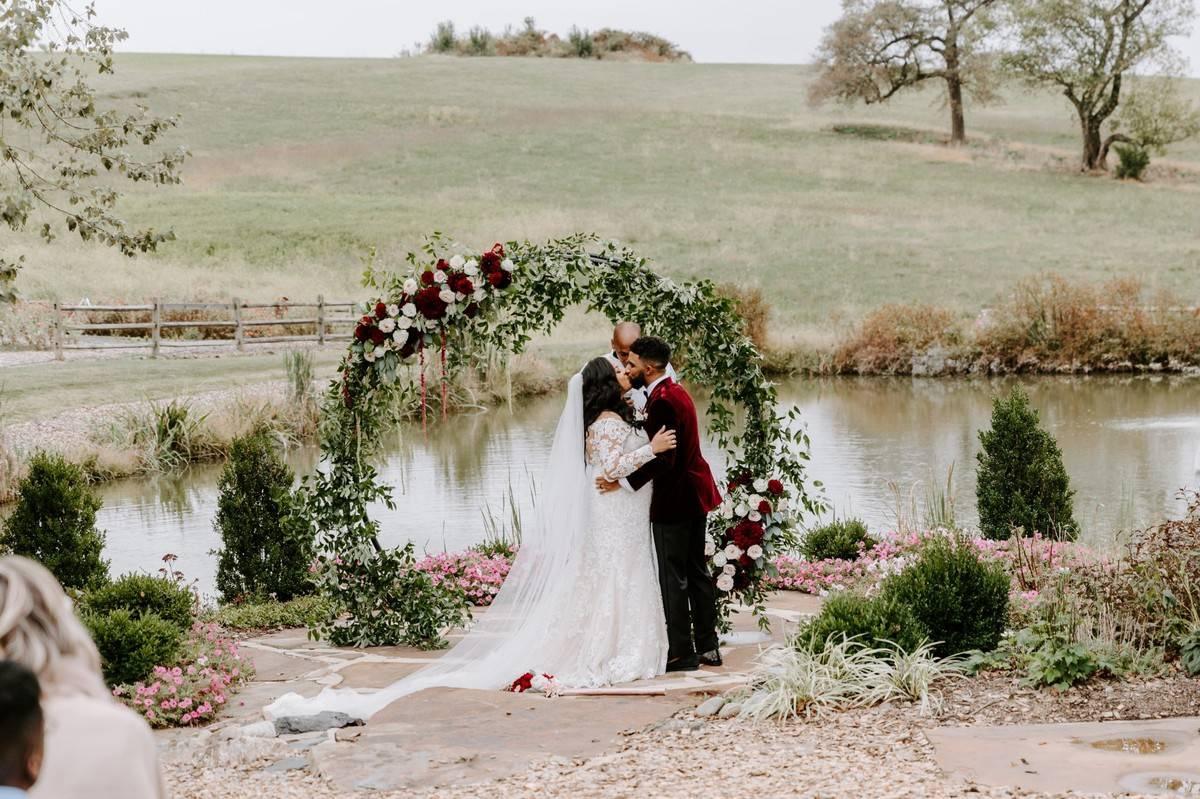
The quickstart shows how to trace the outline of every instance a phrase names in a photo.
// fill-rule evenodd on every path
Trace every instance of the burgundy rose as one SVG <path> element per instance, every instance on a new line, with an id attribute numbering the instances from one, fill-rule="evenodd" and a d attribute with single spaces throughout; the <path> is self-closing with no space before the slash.
<path id="1" fill-rule="evenodd" d="M 505 250 L 502 243 L 497 242 L 493 245 L 492 252 L 497 253 L 499 257 L 503 258 L 505 254 Z"/>
<path id="2" fill-rule="evenodd" d="M 511 276 L 503 270 L 488 273 L 488 280 L 491 285 L 498 290 L 502 290 L 511 285 Z"/>
<path id="3" fill-rule="evenodd" d="M 427 270 L 422 273 L 420 279 L 422 284 L 426 286 L 433 286 L 436 281 L 433 271 Z"/>
<path id="4" fill-rule="evenodd" d="M 387 311 L 387 305 L 383 302 L 378 302 L 375 307 L 375 318 L 381 320 L 388 316 Z"/>
<path id="5" fill-rule="evenodd" d="M 418 312 L 427 319 L 436 320 L 443 318 L 446 310 L 446 304 L 440 297 L 440 289 L 435 286 L 428 286 L 418 292 L 414 299 Z"/>
<path id="6" fill-rule="evenodd" d="M 439 259 L 436 264 L 436 268 L 441 271 L 447 271 L 450 269 L 450 265 L 448 261 L 444 259 Z"/>
<path id="7" fill-rule="evenodd" d="M 768 488 L 769 492 L 775 495 L 782 495 L 784 491 L 784 484 L 779 480 L 773 479 L 768 482 Z"/>
<path id="8" fill-rule="evenodd" d="M 479 315 L 480 308 L 478 303 L 473 302 L 468 304 L 464 311 L 465 316 L 472 319 Z"/>
<path id="9" fill-rule="evenodd" d="M 753 561 L 748 555 L 744 554 L 739 557 L 738 562 L 741 566 L 746 567 L 750 567 L 753 563 Z"/>
<path id="10" fill-rule="evenodd" d="M 377 327 L 370 329 L 370 338 L 373 344 L 378 345 L 382 345 L 386 340 L 386 334 Z"/>
<path id="11" fill-rule="evenodd" d="M 469 277 L 464 274 L 452 279 L 451 286 L 452 290 L 465 295 L 469 295 L 473 293 L 475 289 L 474 285 Z"/>
<path id="12" fill-rule="evenodd" d="M 501 256 L 494 251 L 490 251 L 481 255 L 480 264 L 481 268 L 484 273 L 489 275 L 498 271 L 502 271 L 501 266 Z"/>
<path id="13" fill-rule="evenodd" d="M 759 504 L 757 510 L 762 514 L 768 514 L 772 512 L 771 504 L 766 500 L 762 500 Z"/>
<path id="14" fill-rule="evenodd" d="M 354 332 L 354 336 L 356 340 L 361 342 L 366 340 L 369 336 L 369 327 L 363 323 L 359 323 L 355 328 Z"/>

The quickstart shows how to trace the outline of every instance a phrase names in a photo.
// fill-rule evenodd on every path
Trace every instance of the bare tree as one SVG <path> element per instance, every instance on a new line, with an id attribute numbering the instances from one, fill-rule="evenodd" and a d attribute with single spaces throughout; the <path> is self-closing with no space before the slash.
<path id="1" fill-rule="evenodd" d="M 1082 170 L 1107 170 L 1106 156 L 1113 142 L 1123 140 L 1124 133 L 1113 133 L 1105 139 L 1102 128 L 1119 108 L 1126 75 L 1155 66 L 1168 67 L 1176 61 L 1168 37 L 1189 34 L 1194 17 L 1193 0 L 1010 0 L 1012 48 L 1003 58 L 1003 63 L 1033 86 L 1059 88 L 1077 112 L 1082 138 Z"/>
<path id="2" fill-rule="evenodd" d="M 843 0 L 843 16 L 827 29 L 817 57 L 822 71 L 809 96 L 815 103 L 832 98 L 847 101 L 861 100 L 869 104 L 885 102 L 900 91 L 934 81 L 943 82 L 951 117 L 951 141 L 957 145 L 966 141 L 964 93 L 983 104 L 995 100 L 993 59 L 983 45 L 990 30 L 988 11 L 999 0 Z"/>

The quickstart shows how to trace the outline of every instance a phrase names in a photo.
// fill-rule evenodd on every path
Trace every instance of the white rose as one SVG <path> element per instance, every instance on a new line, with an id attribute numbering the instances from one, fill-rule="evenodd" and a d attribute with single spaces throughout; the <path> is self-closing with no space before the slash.
<path id="1" fill-rule="evenodd" d="M 388 317 L 378 321 L 378 326 L 381 332 L 385 334 L 390 334 L 395 330 L 396 324 L 394 318 Z"/>
<path id="2" fill-rule="evenodd" d="M 749 547 L 746 554 L 753 560 L 757 560 L 763 556 L 763 551 L 761 546 L 756 544 Z"/>
<path id="3" fill-rule="evenodd" d="M 750 512 L 747 517 L 750 521 L 755 522 L 761 521 L 762 517 L 761 513 L 756 510 Z"/>
<path id="4" fill-rule="evenodd" d="M 736 560 L 742 555 L 742 551 L 734 544 L 731 543 L 725 548 L 724 553 L 728 560 Z"/>
<path id="5" fill-rule="evenodd" d="M 434 279 L 436 283 L 445 283 L 448 278 L 446 272 L 441 270 L 435 270 L 434 275 Z"/>
<path id="6" fill-rule="evenodd" d="M 735 566 L 731 564 L 728 564 L 723 567 L 723 574 L 730 575 L 730 576 L 735 575 L 737 570 Z"/>
<path id="7" fill-rule="evenodd" d="M 386 310 L 387 314 L 392 317 L 399 315 L 399 306 L 395 303 L 387 305 Z"/>
<path id="8" fill-rule="evenodd" d="M 775 509 L 777 512 L 782 513 L 788 509 L 789 505 L 788 501 L 786 497 L 780 499 L 776 502 Z"/>
<path id="9" fill-rule="evenodd" d="M 748 514 L 750 509 L 747 505 L 743 503 L 744 504 L 738 504 L 735 509 L 735 514 L 739 517 L 743 517 Z"/>
<path id="10" fill-rule="evenodd" d="M 374 347 L 369 348 L 371 349 L 364 350 L 364 358 L 367 362 L 372 363 L 376 361 L 376 356 Z"/>
<path id="11" fill-rule="evenodd" d="M 456 270 L 462 269 L 465 263 L 464 256 L 457 254 L 450 258 L 449 263 L 452 268 Z"/>
<path id="12" fill-rule="evenodd" d="M 723 574 L 717 579 L 716 584 L 719 590 L 723 592 L 729 592 L 733 589 L 734 583 L 733 578 L 727 574 Z"/>
<path id="13" fill-rule="evenodd" d="M 418 289 L 418 284 L 415 278 L 408 278 L 403 285 L 403 291 L 409 295 L 415 294 Z"/>
<path id="14" fill-rule="evenodd" d="M 721 513 L 722 517 L 726 519 L 730 519 L 733 517 L 734 513 L 733 505 L 728 502 L 722 504 L 721 509 Z"/>
<path id="15" fill-rule="evenodd" d="M 455 293 L 448 289 L 443 289 L 439 294 L 439 298 L 448 305 L 455 303 Z"/>
<path id="16" fill-rule="evenodd" d="M 514 264 L 511 260 L 506 258 L 502 261 L 501 266 L 502 269 L 507 272 L 512 272 L 514 268 Z"/>
<path id="17" fill-rule="evenodd" d="M 724 566 L 727 562 L 727 559 L 724 552 L 718 552 L 712 556 L 712 562 L 715 567 L 720 568 Z"/>
<path id="18" fill-rule="evenodd" d="M 476 289 L 473 296 L 474 300 L 478 302 L 484 300 L 486 296 L 486 292 L 484 288 L 481 287 Z"/>
<path id="19" fill-rule="evenodd" d="M 395 320 L 396 327 L 398 333 L 401 331 L 406 331 L 413 325 L 413 321 L 410 317 L 402 316 Z"/>
<path id="20" fill-rule="evenodd" d="M 478 267 L 474 261 L 472 261 L 465 266 L 463 270 L 468 276 L 473 277 L 478 274 Z"/>
<path id="21" fill-rule="evenodd" d="M 758 507 L 764 498 L 757 494 L 752 494 L 748 500 L 748 504 L 752 507 Z"/>
<path id="22" fill-rule="evenodd" d="M 710 558 L 714 555 L 716 551 L 716 547 L 715 542 L 711 541 L 706 541 L 705 550 L 705 556 Z"/>
<path id="23" fill-rule="evenodd" d="M 768 480 L 762 478 L 756 479 L 753 484 L 753 488 L 756 492 L 760 493 L 765 492 L 768 488 Z"/>
<path id="24" fill-rule="evenodd" d="M 414 303 L 409 302 L 404 305 L 401 310 L 403 315 L 410 318 L 415 317 L 417 313 L 417 309 Z"/>

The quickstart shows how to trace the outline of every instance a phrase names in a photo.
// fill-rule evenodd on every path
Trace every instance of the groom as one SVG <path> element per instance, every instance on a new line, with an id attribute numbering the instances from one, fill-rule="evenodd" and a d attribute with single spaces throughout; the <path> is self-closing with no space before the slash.
<path id="1" fill-rule="evenodd" d="M 665 452 L 617 484 L 599 478 L 596 485 L 603 491 L 626 489 L 636 491 L 653 480 L 650 514 L 667 626 L 669 647 L 666 672 L 694 670 L 701 664 L 716 666 L 722 665 L 716 628 L 716 590 L 708 569 L 705 547 L 707 514 L 720 504 L 721 498 L 710 469 L 700 452 L 700 435 L 695 406 L 689 394 L 667 374 L 672 348 L 659 338 L 643 336 L 631 344 L 626 371 L 634 386 L 647 388 L 645 433 L 651 437 L 663 429 L 675 430 L 678 448 Z"/>

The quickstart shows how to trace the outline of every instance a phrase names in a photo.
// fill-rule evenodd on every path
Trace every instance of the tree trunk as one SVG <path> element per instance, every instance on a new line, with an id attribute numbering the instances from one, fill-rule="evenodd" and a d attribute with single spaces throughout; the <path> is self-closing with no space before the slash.
<path id="1" fill-rule="evenodd" d="M 963 97 L 963 85 L 958 55 L 957 42 L 957 31 L 953 26 L 947 32 L 947 41 L 944 56 L 946 68 L 945 74 L 952 127 L 951 144 L 956 146 L 964 144 L 966 140 Z"/>
<path id="2" fill-rule="evenodd" d="M 946 80 L 948 84 L 949 105 L 951 113 L 952 128 L 951 145 L 963 145 L 966 141 L 962 83 L 956 73 Z"/>
<path id="3" fill-rule="evenodd" d="M 1083 148 L 1081 169 L 1086 172 L 1105 168 L 1101 160 L 1103 148 L 1100 129 L 1100 122 L 1089 117 L 1083 117 L 1081 123 L 1083 142 Z"/>

